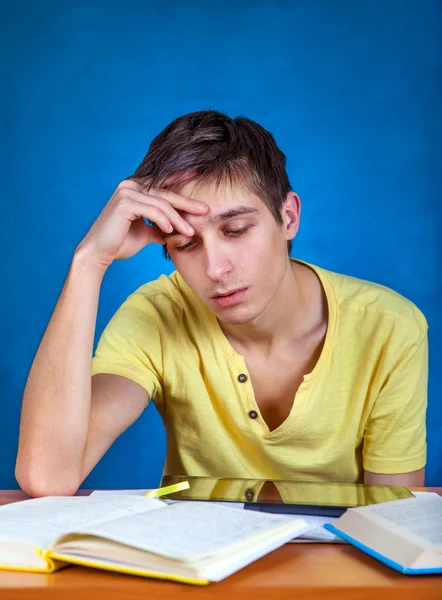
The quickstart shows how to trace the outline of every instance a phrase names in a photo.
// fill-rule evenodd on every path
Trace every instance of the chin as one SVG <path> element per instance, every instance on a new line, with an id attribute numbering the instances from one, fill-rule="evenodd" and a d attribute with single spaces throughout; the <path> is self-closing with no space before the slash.
<path id="1" fill-rule="evenodd" d="M 259 316 L 259 312 L 242 306 L 238 306 L 223 310 L 218 310 L 214 313 L 217 318 L 224 323 L 234 325 L 246 324 L 251 322 Z"/>

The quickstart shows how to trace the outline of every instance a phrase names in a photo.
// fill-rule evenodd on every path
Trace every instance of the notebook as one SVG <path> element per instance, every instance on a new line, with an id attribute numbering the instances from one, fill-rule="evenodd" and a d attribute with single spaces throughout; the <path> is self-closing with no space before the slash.
<path id="1" fill-rule="evenodd" d="M 202 584 L 221 580 L 284 544 L 307 529 L 304 521 L 290 516 L 248 512 L 206 502 L 198 503 L 167 503 L 162 500 L 130 495 L 113 496 L 65 497 L 50 497 L 27 500 L 0 507 L 0 568 L 7 569 L 49 573 L 71 564 L 75 564 L 138 575 Z"/>

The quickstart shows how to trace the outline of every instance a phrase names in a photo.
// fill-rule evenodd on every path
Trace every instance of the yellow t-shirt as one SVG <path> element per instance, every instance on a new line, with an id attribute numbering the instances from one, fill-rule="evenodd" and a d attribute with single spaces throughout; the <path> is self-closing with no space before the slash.
<path id="1" fill-rule="evenodd" d="M 145 388 L 156 405 L 166 427 L 167 451 L 164 474 L 265 479 L 294 479 L 311 481 L 361 482 L 364 469 L 376 473 L 400 473 L 421 469 L 426 463 L 426 414 L 428 367 L 427 322 L 420 310 L 411 302 L 384 286 L 328 271 L 304 262 L 315 271 L 323 284 L 328 304 L 329 322 L 322 352 L 313 372 L 304 376 L 289 416 L 277 429 L 270 431 L 260 413 L 244 358 L 234 350 L 224 334 L 215 315 L 199 300 L 177 271 L 142 286 L 128 297 L 112 318 L 101 336 L 92 364 L 92 374 L 109 373 L 129 378 Z M 275 371 L 271 376 L 278 387 L 278 375 Z"/>

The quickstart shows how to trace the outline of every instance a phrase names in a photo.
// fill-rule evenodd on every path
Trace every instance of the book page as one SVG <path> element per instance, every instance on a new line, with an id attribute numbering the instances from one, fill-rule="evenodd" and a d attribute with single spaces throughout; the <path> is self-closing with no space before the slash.
<path id="1" fill-rule="evenodd" d="M 427 495 L 408 499 L 400 500 L 368 506 L 361 509 L 354 509 L 385 519 L 389 524 L 403 528 L 415 536 L 419 536 L 424 542 L 438 546 L 442 546 L 442 498 L 436 495 Z"/>
<path id="2" fill-rule="evenodd" d="M 414 491 L 413 491 L 412 494 L 416 497 L 440 497 L 439 494 L 438 494 L 434 492 Z"/>
<path id="3" fill-rule="evenodd" d="M 300 532 L 305 530 L 306 526 L 303 521 L 286 515 L 280 515 L 251 511 L 244 511 L 204 502 L 181 502 L 168 505 L 166 510 L 146 512 L 93 526 L 74 530 L 70 533 L 95 535 L 137 548 L 172 558 L 192 560 L 202 555 L 212 554 L 238 543 L 244 543 L 249 538 L 272 531 L 275 527 L 292 524 L 295 532 L 298 523 Z M 55 551 L 63 552 L 62 539 L 55 546 Z M 80 548 L 80 542 L 76 541 L 76 547 Z"/>
<path id="4" fill-rule="evenodd" d="M 0 542 L 5 541 L 25 542 L 46 549 L 62 533 L 73 528 L 80 528 L 134 514 L 167 507 L 161 500 L 133 496 L 85 497 L 47 497 L 22 501 L 0 507 Z"/>
<path id="5" fill-rule="evenodd" d="M 311 515 L 297 515 L 305 521 L 309 528 L 293 541 L 300 543 L 307 540 L 313 541 L 330 542 L 342 543 L 342 540 L 330 532 L 323 528 L 323 525 L 333 523 L 338 517 L 330 517 Z"/>
<path id="6" fill-rule="evenodd" d="M 152 488 L 148 488 L 146 489 L 115 489 L 99 490 L 95 490 L 89 495 L 94 496 L 104 496 L 127 495 L 132 495 L 143 496 L 148 492 L 152 491 Z M 213 504 L 224 505 L 234 508 L 244 509 L 244 503 L 237 502 L 209 501 Z M 188 500 L 170 499 L 166 495 L 161 497 L 161 499 L 169 504 L 183 502 L 188 502 L 192 500 Z"/>
<path id="7" fill-rule="evenodd" d="M 91 492 L 90 496 L 100 496 L 105 497 L 119 495 L 128 495 L 144 496 L 153 489 L 149 488 L 147 489 L 113 489 L 99 490 L 95 490 Z"/>
<path id="8" fill-rule="evenodd" d="M 346 543 L 340 538 L 323 528 L 324 524 L 334 522 L 337 517 L 329 517 L 315 516 L 296 514 L 292 514 L 291 517 L 302 519 L 309 525 L 309 529 L 294 540 L 297 543 L 308 541 L 335 542 L 336 543 Z M 135 489 L 129 490 L 124 489 L 120 490 L 95 490 L 90 496 L 129 495 L 144 495 L 150 489 Z M 244 509 L 244 503 L 236 502 L 211 501 L 211 504 L 226 506 L 233 508 Z M 163 501 L 169 504 L 190 501 L 174 500 L 164 497 Z"/>

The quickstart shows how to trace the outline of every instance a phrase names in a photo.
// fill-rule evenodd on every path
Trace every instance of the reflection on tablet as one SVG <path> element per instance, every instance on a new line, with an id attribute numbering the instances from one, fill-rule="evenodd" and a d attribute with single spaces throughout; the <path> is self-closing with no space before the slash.
<path id="1" fill-rule="evenodd" d="M 334 483 L 303 482 L 297 481 L 242 479 L 195 477 L 167 475 L 163 477 L 161 485 L 168 485 L 182 481 L 188 480 L 191 488 L 170 495 L 170 499 L 189 499 L 193 500 L 272 504 L 287 504 L 346 508 L 384 502 L 413 496 L 406 488 L 398 486 Z"/>

